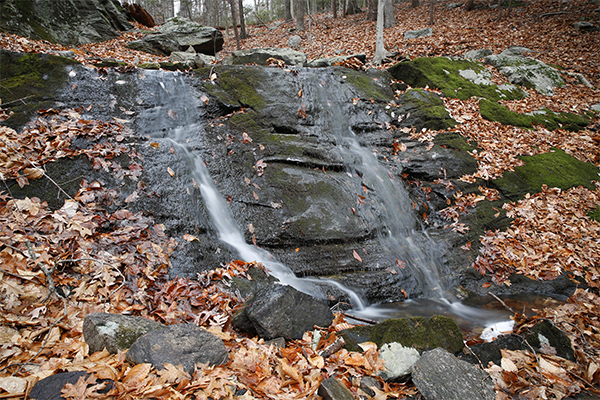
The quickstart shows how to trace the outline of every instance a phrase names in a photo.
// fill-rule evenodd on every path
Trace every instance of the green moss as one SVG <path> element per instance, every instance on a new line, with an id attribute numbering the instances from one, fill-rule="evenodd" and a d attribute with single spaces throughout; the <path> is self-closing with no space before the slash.
<path id="1" fill-rule="evenodd" d="M 478 74 L 486 73 L 487 71 L 481 63 L 473 61 L 443 57 L 435 57 L 433 58 L 417 58 L 413 60 L 398 63 L 388 69 L 391 75 L 396 79 L 400 80 L 413 87 L 428 87 L 441 90 L 444 96 L 465 99 L 475 96 L 494 100 L 505 99 L 520 99 L 525 95 L 519 90 L 513 90 L 501 89 L 496 85 L 476 84 L 460 75 L 460 71 L 470 70 Z"/>
<path id="2" fill-rule="evenodd" d="M 346 348 L 352 351 L 361 351 L 357 344 L 366 341 L 371 341 L 380 346 L 386 343 L 397 342 L 406 347 L 413 347 L 420 352 L 441 347 L 452 353 L 460 351 L 463 347 L 462 335 L 458 326 L 451 318 L 435 315 L 428 319 L 421 317 L 390 319 L 373 326 L 360 326 L 345 331 Z"/>
<path id="3" fill-rule="evenodd" d="M 395 110 L 391 108 L 390 112 L 401 113 L 406 115 L 410 114 L 411 118 L 410 123 L 418 130 L 424 128 L 432 130 L 443 130 L 452 127 L 456 125 L 456 121 L 451 118 L 442 101 L 436 94 L 420 89 L 412 89 L 402 95 L 398 100 L 402 104 L 402 108 Z"/>
<path id="4" fill-rule="evenodd" d="M 530 128 L 534 125 L 542 125 L 551 130 L 562 128 L 571 131 L 578 131 L 585 128 L 590 123 L 590 119 L 573 113 L 555 113 L 547 109 L 540 110 L 532 115 L 516 113 L 497 103 L 484 99 L 480 100 L 480 111 L 482 116 L 491 121 L 496 121 L 506 125 L 510 125 L 525 128 Z"/>
<path id="5" fill-rule="evenodd" d="M 520 157 L 526 164 L 517 167 L 512 171 L 505 172 L 502 177 L 492 181 L 492 185 L 496 187 L 503 195 L 512 200 L 519 200 L 527 193 L 537 193 L 541 191 L 542 185 L 546 184 L 549 187 L 556 187 L 566 190 L 572 187 L 581 186 L 594 190 L 595 186 L 591 181 L 598 180 L 599 168 L 592 164 L 580 161 L 559 149 L 554 149 L 548 153 L 531 156 Z"/>
<path id="6" fill-rule="evenodd" d="M 213 86 L 209 84 L 204 87 L 208 91 L 220 101 L 225 104 L 238 104 L 243 107 L 248 107 L 258 111 L 264 107 L 264 99 L 259 93 L 256 88 L 268 83 L 263 81 L 267 78 L 262 72 L 260 67 L 248 66 L 237 66 L 235 67 L 229 67 L 221 68 L 216 71 L 218 78 Z"/>
<path id="7" fill-rule="evenodd" d="M 596 221 L 600 222 L 600 206 L 598 207 L 588 213 L 588 216 L 592 219 Z"/>
<path id="8" fill-rule="evenodd" d="M 152 70 L 159 70 L 161 66 L 160 67 L 160 63 L 153 63 L 147 62 L 149 63 L 142 63 L 138 65 L 138 68 Z"/>
<path id="9" fill-rule="evenodd" d="M 67 83 L 68 74 L 64 66 L 79 64 L 76 61 L 66 58 L 45 54 L 28 53 L 26 54 L 9 52 L 4 50 L 0 50 L 0 96 L 3 106 L 9 109 L 15 113 L 3 123 L 16 129 L 25 124 L 38 109 L 48 108 L 54 105 L 55 94 Z"/>
<path id="10" fill-rule="evenodd" d="M 366 73 L 362 71 L 358 71 L 341 67 L 335 67 L 335 73 L 340 77 L 345 76 L 345 81 L 353 86 L 366 98 L 372 99 L 379 102 L 389 102 L 393 97 L 393 93 L 389 85 L 390 80 L 390 76 L 384 73 Z"/>
<path id="11" fill-rule="evenodd" d="M 127 67 L 128 65 L 126 62 L 120 61 L 107 60 L 103 60 L 103 61 L 99 63 L 94 65 L 97 68 L 101 68 L 105 67 L 106 68 L 123 67 Z"/>

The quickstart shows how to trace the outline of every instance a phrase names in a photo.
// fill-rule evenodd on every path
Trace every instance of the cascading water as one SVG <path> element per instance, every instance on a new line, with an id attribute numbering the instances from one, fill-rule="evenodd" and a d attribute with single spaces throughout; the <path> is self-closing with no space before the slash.
<path id="1" fill-rule="evenodd" d="M 323 113 L 325 122 L 317 127 L 331 137 L 345 162 L 348 175 L 359 180 L 362 185 L 375 193 L 383 211 L 378 224 L 383 227 L 378 234 L 381 245 L 392 259 L 396 259 L 405 264 L 427 289 L 427 295 L 438 300 L 433 308 L 441 306 L 469 319 L 482 318 L 480 313 L 473 314 L 474 310 L 448 301 L 440 280 L 439 263 L 435 256 L 435 245 L 419 227 L 407 191 L 399 180 L 393 180 L 374 154 L 366 147 L 361 145 L 360 139 L 352 130 L 347 117 L 349 102 L 352 92 L 332 99 L 328 92 L 346 90 L 328 72 L 320 73 L 318 78 L 311 75 L 310 70 L 303 70 L 297 75 L 305 94 L 304 100 L 311 103 L 311 112 Z M 375 318 L 384 318 L 394 313 L 384 307 L 371 306 L 366 307 L 361 296 L 337 281 L 318 278 L 299 278 L 285 265 L 275 260 L 269 252 L 247 243 L 225 200 L 214 183 L 201 156 L 203 148 L 199 133 L 204 131 L 198 112 L 199 101 L 192 93 L 182 76 L 175 74 L 156 73 L 157 87 L 154 91 L 154 97 L 157 104 L 153 109 L 147 110 L 145 118 L 146 134 L 157 140 L 164 140 L 186 158 L 192 181 L 196 182 L 209 215 L 210 223 L 219 239 L 246 261 L 258 261 L 265 265 L 273 276 L 299 290 L 323 298 L 322 285 L 327 284 L 345 293 L 351 300 L 355 314 Z M 175 112 L 179 116 L 166 127 L 156 122 L 167 114 L 167 109 Z"/>

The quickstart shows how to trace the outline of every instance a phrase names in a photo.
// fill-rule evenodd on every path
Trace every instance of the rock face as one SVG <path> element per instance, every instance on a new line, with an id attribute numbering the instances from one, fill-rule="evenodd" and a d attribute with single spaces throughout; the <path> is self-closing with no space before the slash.
<path id="1" fill-rule="evenodd" d="M 151 363 L 156 369 L 163 369 L 166 362 L 175 366 L 180 365 L 189 373 L 193 373 L 196 363 L 215 365 L 220 365 L 226 362 L 228 355 L 227 351 L 222 340 L 215 335 L 198 326 L 185 324 L 176 324 L 160 330 L 152 331 L 140 337 L 129 349 L 126 356 L 128 361 L 134 364 L 145 363 Z"/>
<path id="2" fill-rule="evenodd" d="M 158 55 L 169 56 L 172 52 L 181 51 L 185 51 L 191 47 L 193 48 L 195 52 L 213 56 L 222 49 L 224 40 L 221 31 L 211 27 L 207 27 L 184 18 L 178 17 L 169 20 L 159 27 L 158 31 L 147 36 L 140 40 L 128 43 L 129 48 Z"/>
<path id="3" fill-rule="evenodd" d="M 423 353 L 423 355 L 413 367 L 412 379 L 419 391 L 426 400 L 435 400 L 439 399 L 450 400 L 495 400 L 494 386 L 486 372 L 464 361 L 458 360 L 455 356 L 440 348 Z"/>
<path id="4" fill-rule="evenodd" d="M 89 346 L 90 353 L 101 351 L 105 348 L 112 354 L 116 354 L 120 350 L 126 350 L 141 336 L 151 331 L 164 328 L 163 324 L 144 318 L 140 317 L 103 313 L 92 313 L 85 317 L 83 325 L 83 331 L 84 339 Z"/>
<path id="5" fill-rule="evenodd" d="M 326 303 L 301 292 L 289 286 L 274 284 L 262 288 L 246 302 L 241 311 L 232 320 L 233 325 L 237 328 L 255 333 L 266 339 L 272 339 L 278 337 L 283 337 L 287 339 L 301 339 L 304 333 L 315 326 L 328 327 L 333 320 L 333 315 Z"/>
<path id="6" fill-rule="evenodd" d="M 411 347 L 419 351 L 429 350 L 440 347 L 452 353 L 460 351 L 463 347 L 462 334 L 458 326 L 451 318 L 436 315 L 426 319 L 421 317 L 390 319 L 373 326 L 358 326 L 345 331 L 346 347 L 353 351 L 358 349 L 358 343 L 369 341 L 376 343 L 380 347 L 387 343 L 399 343 L 405 347 Z"/>
<path id="7" fill-rule="evenodd" d="M 119 35 L 118 31 L 125 31 L 133 28 L 126 18 L 125 13 L 118 0 L 64 0 L 46 1 L 24 0 L 8 0 L 0 3 L 0 30 L 39 40 L 41 39 L 69 46 L 103 41 L 115 38 Z"/>

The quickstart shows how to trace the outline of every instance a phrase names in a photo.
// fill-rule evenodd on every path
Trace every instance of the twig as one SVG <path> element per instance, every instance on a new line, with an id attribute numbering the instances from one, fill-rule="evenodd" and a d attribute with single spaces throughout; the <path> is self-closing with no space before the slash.
<path id="1" fill-rule="evenodd" d="M 540 365 L 539 358 L 536 352 L 529 342 L 521 336 L 519 334 L 519 336 L 524 343 L 529 347 L 533 354 L 536 360 L 540 377 L 540 383 L 542 383 L 546 380 L 545 379 L 542 373 Z"/>
<path id="2" fill-rule="evenodd" d="M 24 104 L 28 104 L 23 101 L 23 100 L 28 98 L 33 97 L 33 95 L 29 95 L 31 96 L 28 96 L 11 101 L 10 102 L 2 103 L 2 106 L 17 102 L 21 101 Z"/>
<path id="3" fill-rule="evenodd" d="M 363 322 L 374 325 L 378 324 L 378 322 L 376 321 L 365 318 L 354 316 L 346 313 L 342 311 L 341 313 L 346 317 L 357 320 L 358 321 Z"/>
<path id="4" fill-rule="evenodd" d="M 517 313 L 502 300 L 494 294 L 490 292 L 486 292 L 489 293 L 487 294 L 493 297 L 504 306 L 507 310 L 516 315 Z"/>
<path id="5" fill-rule="evenodd" d="M 552 16 L 568 14 L 568 12 L 564 11 L 560 11 L 562 12 L 547 13 L 541 14 L 539 17 L 539 19 Z"/>
<path id="6" fill-rule="evenodd" d="M 344 339 L 342 337 L 338 337 L 334 342 L 319 352 L 318 355 L 324 358 L 325 359 L 327 358 L 339 350 L 346 344 Z"/>

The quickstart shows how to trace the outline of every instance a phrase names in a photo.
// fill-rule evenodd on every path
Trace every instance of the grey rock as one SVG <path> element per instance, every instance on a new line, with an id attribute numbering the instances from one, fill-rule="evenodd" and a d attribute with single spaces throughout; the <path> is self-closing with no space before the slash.
<path id="1" fill-rule="evenodd" d="M 322 397 L 325 400 L 353 400 L 355 399 L 352 393 L 347 387 L 333 377 L 331 377 L 324 380 L 321 384 L 318 390 L 318 395 Z"/>
<path id="2" fill-rule="evenodd" d="M 306 54 L 289 48 L 263 48 L 261 49 L 254 49 L 235 51 L 223 60 L 223 65 L 242 65 L 254 63 L 260 65 L 266 65 L 267 59 L 272 58 L 283 60 L 286 65 L 303 67 L 306 62 Z"/>
<path id="3" fill-rule="evenodd" d="M 196 363 L 215 365 L 221 365 L 227 361 L 228 354 L 223 342 L 219 337 L 197 326 L 188 324 L 176 324 L 163 329 L 150 332 L 140 337 L 129 349 L 126 356 L 128 361 L 135 364 L 144 363 L 151 363 L 155 368 L 160 369 L 164 368 L 164 364 L 169 363 L 175 366 L 180 365 L 189 373 L 193 373 Z"/>
<path id="4" fill-rule="evenodd" d="M 169 20 L 159 27 L 159 32 L 167 34 L 172 34 L 179 43 L 181 50 L 186 50 L 191 46 L 196 52 L 213 56 L 222 49 L 224 41 L 221 31 L 212 27 L 208 27 L 181 17 L 176 17 Z"/>
<path id="5" fill-rule="evenodd" d="M 65 51 L 58 51 L 57 50 L 56 55 L 67 58 L 71 58 L 71 59 L 75 58 L 75 53 L 72 51 L 69 50 Z"/>
<path id="6" fill-rule="evenodd" d="M 467 59 L 476 60 L 481 59 L 489 55 L 493 54 L 493 52 L 489 49 L 480 49 L 476 50 L 473 50 L 469 51 L 464 54 L 464 58 Z"/>
<path id="7" fill-rule="evenodd" d="M 93 313 L 86 316 L 83 323 L 83 331 L 84 339 L 89 346 L 90 353 L 101 351 L 105 348 L 112 354 L 116 353 L 120 350 L 126 350 L 141 336 L 151 331 L 164 328 L 164 324 L 141 317 L 104 313 Z"/>
<path id="8" fill-rule="evenodd" d="M 306 66 L 309 67 L 318 68 L 329 67 L 333 66 L 337 63 L 347 60 L 351 58 L 356 58 L 364 64 L 366 61 L 366 54 L 352 54 L 354 55 L 341 56 L 326 58 L 315 59 L 308 62 Z"/>
<path id="9" fill-rule="evenodd" d="M 215 57 L 203 54 L 198 54 L 194 52 L 181 52 L 172 52 L 169 58 L 169 61 L 182 63 L 190 68 L 201 68 L 214 62 Z"/>
<path id="10" fill-rule="evenodd" d="M 290 36 L 287 42 L 287 46 L 290 48 L 295 49 L 297 50 L 300 46 L 302 42 L 302 38 L 301 37 L 297 35 L 292 35 L 294 36 Z"/>
<path id="11" fill-rule="evenodd" d="M 367 394 L 372 397 L 376 395 L 376 391 L 372 390 L 374 388 L 378 390 L 379 390 L 383 389 L 380 383 L 375 377 L 371 376 L 364 376 L 360 378 L 359 387 Z"/>
<path id="12" fill-rule="evenodd" d="M 493 83 L 491 80 L 492 75 L 487 69 L 481 70 L 479 73 L 471 69 L 465 70 L 459 70 L 459 75 L 464 78 L 478 85 L 492 85 Z"/>
<path id="13" fill-rule="evenodd" d="M 250 326 L 261 337 L 267 339 L 282 337 L 289 339 L 301 339 L 305 332 L 312 329 L 316 325 L 324 327 L 329 326 L 333 320 L 333 315 L 326 303 L 286 285 L 274 284 L 261 289 L 245 303 L 241 313 L 245 314 L 244 325 L 240 324 L 235 317 L 232 322 L 236 328 L 248 331 Z"/>
<path id="14" fill-rule="evenodd" d="M 528 53 L 536 53 L 536 52 L 528 48 L 520 46 L 511 46 L 500 53 L 501 55 L 506 56 L 524 56 Z"/>
<path id="15" fill-rule="evenodd" d="M 577 29 L 582 32 L 593 32 L 599 30 L 600 30 L 600 28 L 592 23 L 588 21 L 580 21 L 573 24 L 573 27 Z"/>
<path id="16" fill-rule="evenodd" d="M 450 3 L 446 4 L 446 9 L 450 10 L 453 9 L 457 8 L 462 7 L 464 3 L 460 2 L 452 2 L 454 3 Z"/>
<path id="17" fill-rule="evenodd" d="M 511 55 L 510 52 L 505 51 L 498 55 L 492 55 L 485 58 L 484 62 L 497 68 L 499 72 L 505 76 L 511 83 L 535 89 L 542 94 L 553 95 L 553 88 L 564 86 L 565 82 L 558 71 L 542 62 L 529 57 L 524 57 L 517 55 Z"/>
<path id="18" fill-rule="evenodd" d="M 596 104 L 595 104 L 590 107 L 590 111 L 591 109 L 592 111 L 600 113 L 600 103 Z"/>
<path id="19" fill-rule="evenodd" d="M 409 39 L 413 39 L 423 37 L 427 37 L 432 35 L 432 28 L 428 27 L 430 28 L 425 28 L 420 30 L 408 31 L 404 33 L 404 39 L 408 40 Z"/>
<path id="20" fill-rule="evenodd" d="M 169 20 L 159 28 L 157 32 L 149 35 L 137 41 L 130 42 L 127 47 L 132 49 L 146 52 L 157 55 L 168 56 L 174 52 L 185 52 L 192 48 L 195 52 L 213 56 L 222 49 L 223 43 L 223 37 L 221 31 L 211 27 L 207 27 L 184 18 L 177 17 Z"/>
<path id="21" fill-rule="evenodd" d="M 420 354 L 416 349 L 409 347 L 405 347 L 398 343 L 393 342 L 382 345 L 380 349 L 380 358 L 384 361 L 385 371 L 380 371 L 379 375 L 386 381 L 392 381 L 399 378 L 403 378 L 410 374 L 413 366 L 420 358 Z"/>
<path id="22" fill-rule="evenodd" d="M 438 348 L 424 353 L 413 367 L 412 378 L 417 388 L 426 400 L 436 400 L 440 399 L 449 400 L 495 400 L 494 385 L 486 372 L 464 361 L 458 360 L 455 356 L 440 348 Z"/>
<path id="23" fill-rule="evenodd" d="M 62 389 L 67 383 L 75 385 L 81 376 L 86 377 L 89 375 L 84 371 L 73 371 L 71 372 L 64 372 L 55 374 L 47 377 L 36 382 L 31 391 L 28 397 L 34 400 L 58 400 L 63 399 L 62 394 Z"/>
<path id="24" fill-rule="evenodd" d="M 130 42 L 127 47 L 131 49 L 162 56 L 169 56 L 172 52 L 182 51 L 179 43 L 173 35 L 167 34 L 156 33 L 147 36 L 140 40 Z"/>
<path id="25" fill-rule="evenodd" d="M 16 34 L 38 40 L 42 39 L 69 46 L 103 41 L 119 37 L 119 31 L 126 31 L 134 28 L 126 19 L 125 12 L 117 0 L 59 0 L 47 1 L 25 0 L 9 0 L 0 2 L 0 30 Z"/>

